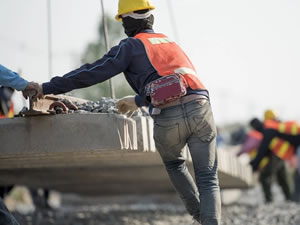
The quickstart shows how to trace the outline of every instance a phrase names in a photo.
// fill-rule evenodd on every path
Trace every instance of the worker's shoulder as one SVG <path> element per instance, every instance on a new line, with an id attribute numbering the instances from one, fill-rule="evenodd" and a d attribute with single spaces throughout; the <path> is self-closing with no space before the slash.
<path id="1" fill-rule="evenodd" d="M 143 48 L 143 43 L 139 40 L 135 38 L 131 37 L 129 37 L 124 39 L 119 42 L 118 46 L 114 46 L 118 49 L 124 48 L 124 47 L 128 50 L 130 49 L 134 51 L 135 51 L 140 48 Z"/>
<path id="2" fill-rule="evenodd" d="M 128 37 L 126 38 L 121 40 L 119 45 L 125 44 L 132 45 L 138 45 L 142 43 L 139 39 L 132 37 Z"/>

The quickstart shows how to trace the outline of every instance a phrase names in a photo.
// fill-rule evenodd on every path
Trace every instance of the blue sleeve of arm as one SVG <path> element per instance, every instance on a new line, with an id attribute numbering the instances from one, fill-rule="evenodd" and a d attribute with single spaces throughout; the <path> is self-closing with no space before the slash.
<path id="1" fill-rule="evenodd" d="M 0 85 L 13 88 L 19 91 L 21 91 L 25 89 L 28 83 L 27 81 L 22 78 L 16 73 L 8 69 L 2 65 L 0 63 Z"/>
<path id="2" fill-rule="evenodd" d="M 100 59 L 95 62 L 91 64 L 86 64 L 75 70 L 68 73 L 61 77 L 56 77 L 52 78 L 50 82 L 43 83 L 43 90 L 44 94 L 59 94 L 71 91 L 72 90 L 91 86 L 95 84 L 100 83 L 126 70 L 130 62 L 132 53 L 132 46 L 126 40 L 121 42 L 118 46 L 113 47 L 109 52 Z"/>

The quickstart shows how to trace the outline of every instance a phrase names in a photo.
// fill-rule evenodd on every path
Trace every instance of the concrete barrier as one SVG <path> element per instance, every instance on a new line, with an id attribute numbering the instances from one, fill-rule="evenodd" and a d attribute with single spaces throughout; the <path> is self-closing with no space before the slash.
<path id="1" fill-rule="evenodd" d="M 19 184 L 37 187 L 45 187 L 64 191 L 88 194 L 154 193 L 169 192 L 174 190 L 169 180 L 161 160 L 156 151 L 153 136 L 153 120 L 149 117 L 143 117 L 131 119 L 115 114 L 96 113 L 98 114 L 67 114 L 7 119 L 0 120 L 0 184 Z M 218 150 L 219 172 L 220 184 L 222 188 L 247 188 L 252 185 L 252 173 L 249 166 L 242 165 L 234 155 L 226 151 Z M 192 170 L 191 158 L 187 148 L 185 154 L 189 166 Z"/>

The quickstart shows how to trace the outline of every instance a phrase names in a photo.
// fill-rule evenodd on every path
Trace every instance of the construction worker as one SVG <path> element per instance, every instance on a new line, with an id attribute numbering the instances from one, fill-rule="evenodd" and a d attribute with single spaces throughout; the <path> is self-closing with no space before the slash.
<path id="1" fill-rule="evenodd" d="M 16 73 L 11 71 L 5 67 L 0 64 L 0 86 L 2 86 L 0 89 L 0 118 L 11 117 L 13 117 L 13 105 L 10 99 L 13 92 L 14 91 L 10 88 L 14 88 L 21 91 L 21 90 L 25 90 L 26 86 L 31 88 L 28 82 L 22 78 Z M 19 224 L 13 216 L 8 210 L 3 201 L 1 197 L 0 200 L 0 224 L 14 225 L 18 225 Z M 6 88 L 2 87 L 5 86 Z"/>
<path id="2" fill-rule="evenodd" d="M 291 184 L 287 176 L 288 172 L 286 168 L 285 164 L 283 160 L 279 158 L 271 152 L 269 154 L 263 157 L 258 166 L 259 176 L 259 181 L 262 186 L 263 191 L 266 203 L 273 202 L 273 196 L 271 190 L 272 180 L 275 175 L 278 183 L 282 190 L 286 200 L 291 200 L 292 190 Z M 239 156 L 244 153 L 248 153 L 251 160 L 255 159 L 258 151 L 259 146 L 263 138 L 263 134 L 261 132 L 254 130 L 250 131 L 246 140 L 243 144 L 237 156 Z"/>
<path id="3" fill-rule="evenodd" d="M 13 104 L 11 100 L 11 97 L 13 93 L 14 89 L 20 91 L 24 91 L 31 90 L 37 88 L 38 84 L 33 82 L 29 82 L 20 77 L 18 74 L 12 71 L 0 64 L 0 118 L 10 118 L 14 116 Z M 11 225 L 17 225 L 19 224 L 13 216 L 8 210 L 3 201 L 0 197 L 0 224 Z M 1 187 L 4 188 L 6 187 Z"/>
<path id="4" fill-rule="evenodd" d="M 118 101 L 116 105 L 119 112 L 131 114 L 140 106 L 149 106 L 150 113 L 154 121 L 154 137 L 157 149 L 161 156 L 172 183 L 182 199 L 188 211 L 195 220 L 195 224 L 212 225 L 220 224 L 221 209 L 219 187 L 217 172 L 216 145 L 216 129 L 210 105 L 208 92 L 199 79 L 192 63 L 179 46 L 165 35 L 156 33 L 152 29 L 154 18 L 151 12 L 155 7 L 147 0 L 120 0 L 116 20 L 121 21 L 128 38 L 121 41 L 119 45 L 114 47 L 100 59 L 91 64 L 86 64 L 75 70 L 68 73 L 61 77 L 53 77 L 50 82 L 43 83 L 37 90 L 37 97 L 47 94 L 58 94 L 68 92 L 74 89 L 87 87 L 104 81 L 122 72 L 137 95 L 124 97 Z M 182 149 L 187 143 L 193 160 L 196 184 L 188 171 Z"/>
<path id="5" fill-rule="evenodd" d="M 287 171 L 283 160 L 289 160 L 296 153 L 296 149 L 300 144 L 300 128 L 298 124 L 294 122 L 282 122 L 274 120 L 266 120 L 263 124 L 259 119 L 255 118 L 251 120 L 250 125 L 256 130 L 262 133 L 263 137 L 260 145 L 259 146 L 257 156 L 250 163 L 254 171 L 257 171 L 262 160 L 265 156 L 269 156 L 270 161 L 266 167 L 263 171 L 265 171 L 260 180 L 263 184 L 266 200 L 268 202 L 272 201 L 271 186 L 271 180 L 273 175 L 277 173 L 277 179 L 281 186 L 287 200 L 291 200 L 291 193 L 292 189 L 291 185 L 287 179 Z"/>
<path id="6" fill-rule="evenodd" d="M 264 192 L 266 202 L 272 202 L 273 198 L 273 195 L 271 189 L 273 178 L 275 176 L 278 183 L 284 195 L 286 201 L 287 200 L 291 200 L 292 198 L 293 187 L 293 183 L 292 179 L 290 179 L 288 170 L 285 161 L 279 157 L 278 157 L 273 153 L 269 155 L 268 160 L 269 158 L 269 163 L 261 170 L 259 178 L 261 184 Z M 280 121 L 276 114 L 274 110 L 270 109 L 267 109 L 264 113 L 264 122 L 269 121 Z"/>
<path id="7" fill-rule="evenodd" d="M 286 200 L 291 200 L 292 196 L 292 181 L 293 180 L 289 179 L 288 172 L 285 161 L 278 157 L 270 150 L 270 154 L 266 155 L 260 163 L 259 168 L 260 173 L 259 174 L 259 180 L 262 186 L 263 191 L 266 203 L 273 202 L 273 195 L 271 189 L 274 177 L 275 177 L 284 195 Z M 264 113 L 264 121 L 280 121 L 276 115 L 275 110 L 267 109 Z M 252 153 L 251 159 L 254 159 L 257 153 L 259 144 Z M 260 143 L 263 137 L 264 136 L 260 133 L 261 134 Z M 252 133 L 259 131 L 253 130 Z"/>
<path id="8" fill-rule="evenodd" d="M 297 154 L 290 159 L 287 163 L 292 174 L 293 174 L 293 178 L 294 188 L 289 187 L 291 188 L 289 189 L 294 189 L 294 191 L 292 195 L 292 200 L 298 202 L 300 202 L 300 189 L 299 162 L 299 154 L 300 156 L 299 146 L 297 150 Z M 266 110 L 264 115 L 265 117 L 265 121 L 268 120 L 275 120 L 279 121 L 274 111 L 270 109 Z M 283 172 L 277 171 L 283 175 L 288 173 L 288 172 L 285 165 L 282 169 L 282 171 L 284 167 L 285 172 L 281 171 Z M 288 176 L 284 176 L 286 177 L 282 177 L 282 180 L 286 180 L 288 183 L 292 183 L 292 181 L 288 182 L 288 181 L 290 177 Z M 288 185 L 291 186 L 291 184 Z"/>

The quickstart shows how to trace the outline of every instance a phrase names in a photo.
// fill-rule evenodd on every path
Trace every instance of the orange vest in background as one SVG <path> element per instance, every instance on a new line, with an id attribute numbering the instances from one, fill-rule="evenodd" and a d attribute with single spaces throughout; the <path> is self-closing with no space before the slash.
<path id="1" fill-rule="evenodd" d="M 271 141 L 269 145 L 269 147 L 273 152 L 276 155 L 280 158 L 284 160 L 290 160 L 295 153 L 295 147 L 287 141 L 278 137 L 274 137 Z M 271 120 L 266 120 L 264 123 L 264 127 L 267 129 L 273 129 L 283 134 L 291 135 L 295 136 L 300 134 L 300 128 L 296 121 L 292 121 L 282 122 Z"/>
<path id="2" fill-rule="evenodd" d="M 191 62 L 182 49 L 173 41 L 172 41 L 166 36 L 162 34 L 150 33 L 138 33 L 135 37 L 143 42 L 149 59 L 154 68 L 155 68 L 160 76 L 165 76 L 173 74 L 179 74 L 183 75 L 186 81 L 190 88 L 195 89 L 207 90 L 197 76 L 196 70 Z"/>
<path id="3" fill-rule="evenodd" d="M 14 106 L 12 101 L 11 100 L 10 108 L 7 116 L 0 113 L 0 119 L 7 118 L 13 118 L 14 116 Z"/>
<path id="4" fill-rule="evenodd" d="M 285 134 L 290 135 L 299 135 L 300 133 L 300 126 L 294 121 L 280 122 L 272 120 L 266 120 L 264 123 L 264 127 L 267 129 L 273 129 Z"/>
<path id="5" fill-rule="evenodd" d="M 295 147 L 289 143 L 289 142 L 277 137 L 274 137 L 271 141 L 269 145 L 269 147 L 275 155 L 284 160 L 290 160 L 295 153 Z"/>

